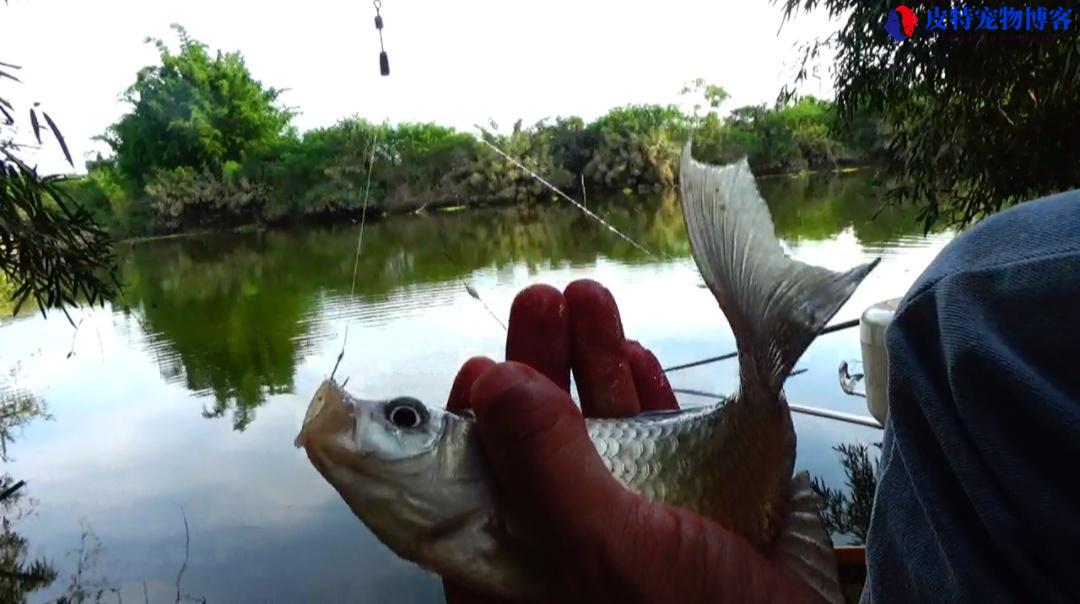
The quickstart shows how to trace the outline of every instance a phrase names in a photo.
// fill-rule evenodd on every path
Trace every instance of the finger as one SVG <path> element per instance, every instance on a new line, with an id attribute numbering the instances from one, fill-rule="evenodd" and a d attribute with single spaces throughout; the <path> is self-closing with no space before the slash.
<path id="1" fill-rule="evenodd" d="M 640 410 L 632 373 L 623 348 L 625 340 L 618 308 L 610 292 L 596 281 L 579 280 L 568 285 L 564 293 L 570 319 L 571 362 L 584 414 L 589 417 L 621 417 L 637 414 Z"/>
<path id="2" fill-rule="evenodd" d="M 478 356 L 469 359 L 462 366 L 455 379 L 450 392 L 446 406 L 447 410 L 455 412 L 464 410 L 469 408 L 469 397 L 473 384 L 480 375 L 495 365 L 494 361 L 486 357 Z"/>
<path id="3" fill-rule="evenodd" d="M 610 524 L 607 515 L 625 492 L 605 467 L 588 435 L 583 418 L 569 394 L 528 366 L 509 362 L 497 365 L 482 375 L 473 386 L 471 400 L 477 415 L 477 425 L 485 456 L 492 465 L 500 496 L 506 499 L 510 509 L 518 510 L 536 526 L 553 527 L 563 534 L 584 538 Z"/>
<path id="4" fill-rule="evenodd" d="M 635 341 L 627 341 L 624 348 L 624 353 L 629 363 L 641 409 L 643 411 L 677 410 L 679 407 L 675 396 L 658 360 L 653 353 Z"/>
<path id="5" fill-rule="evenodd" d="M 560 291 L 551 286 L 539 284 L 524 289 L 516 297 L 511 308 L 506 345 L 506 360 L 518 362 L 531 366 L 564 390 L 569 391 L 570 367 L 569 324 L 565 298 Z"/>

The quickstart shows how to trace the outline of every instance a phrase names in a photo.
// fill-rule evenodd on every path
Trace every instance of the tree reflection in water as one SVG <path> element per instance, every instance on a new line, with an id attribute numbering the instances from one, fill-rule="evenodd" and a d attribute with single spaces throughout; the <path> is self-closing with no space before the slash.
<path id="1" fill-rule="evenodd" d="M 870 448 L 862 442 L 836 445 L 833 449 L 838 452 L 841 464 L 844 470 L 846 490 L 830 488 L 818 476 L 813 479 L 812 487 L 824 502 L 823 517 L 827 528 L 832 534 L 848 536 L 856 546 L 865 544 L 869 526 L 872 507 L 877 485 L 876 473 L 877 469 L 877 459 L 871 459 Z M 874 443 L 874 447 L 880 450 L 882 443 Z"/>
<path id="2" fill-rule="evenodd" d="M 57 579 L 57 570 L 46 558 L 30 559 L 27 539 L 16 532 L 15 525 L 18 520 L 30 513 L 35 503 L 32 499 L 25 497 L 25 488 L 14 488 L 18 481 L 7 473 L 0 476 L 0 492 L 8 495 L 0 501 L 0 591 L 0 602 L 22 602 L 31 593 L 49 586 Z M 0 462 L 9 463 L 8 445 L 19 430 L 28 423 L 37 418 L 47 417 L 44 403 L 33 395 L 17 390 L 0 390 Z"/>

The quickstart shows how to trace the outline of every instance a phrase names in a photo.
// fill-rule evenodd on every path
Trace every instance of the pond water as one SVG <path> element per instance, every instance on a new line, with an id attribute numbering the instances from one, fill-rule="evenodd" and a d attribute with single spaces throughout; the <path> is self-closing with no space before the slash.
<path id="1" fill-rule="evenodd" d="M 541 207 L 488 209 L 392 218 L 367 225 L 354 293 L 350 293 L 358 225 L 193 236 L 120 245 L 126 300 L 109 307 L 75 311 L 76 330 L 60 315 L 24 315 L 0 324 L 0 366 L 8 397 L 31 395 L 46 406 L 49 417 L 32 418 L 8 440 L 3 474 L 27 481 L 19 502 L 5 510 L 5 533 L 20 540 L 5 546 L 28 560 L 45 556 L 60 575 L 51 585 L 28 595 L 30 601 L 50 601 L 81 589 L 108 601 L 175 601 L 176 595 L 214 602 L 374 601 L 441 602 L 439 582 L 397 558 L 368 532 L 292 443 L 314 389 L 330 371 L 349 327 L 340 375 L 350 377 L 349 389 L 369 399 L 405 394 L 440 405 L 461 362 L 478 353 L 501 359 L 505 331 L 464 288 L 469 283 L 503 321 L 515 294 L 528 283 L 545 282 L 559 287 L 584 276 L 607 284 L 620 304 L 626 333 L 653 350 L 666 366 L 733 351 L 731 331 L 691 260 L 676 197 L 653 199 L 621 198 L 592 208 L 654 253 L 650 258 L 564 203 Z M 903 294 L 952 234 L 923 235 L 914 215 L 882 211 L 869 176 L 763 180 L 779 233 L 795 258 L 840 270 L 880 255 L 884 260 L 833 321 L 855 318 L 870 304 Z M 864 400 L 844 395 L 838 387 L 837 365 L 860 358 L 857 328 L 820 337 L 797 364 L 808 371 L 787 381 L 791 402 L 867 415 Z M 839 488 L 845 479 L 833 445 L 880 440 L 878 430 L 798 415 L 798 467 Z M 672 385 L 718 393 L 731 393 L 737 385 L 737 364 L 731 360 L 670 374 Z M 708 399 L 680 397 L 688 406 Z"/>

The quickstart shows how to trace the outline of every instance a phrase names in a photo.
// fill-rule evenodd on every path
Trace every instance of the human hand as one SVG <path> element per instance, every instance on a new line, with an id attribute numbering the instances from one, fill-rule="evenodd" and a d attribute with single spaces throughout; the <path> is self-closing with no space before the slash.
<path id="1" fill-rule="evenodd" d="M 446 407 L 452 410 L 474 408 L 481 444 L 492 466 L 501 508 L 534 530 L 553 600 L 668 602 L 729 601 L 750 602 L 814 600 L 812 593 L 752 547 L 748 541 L 706 518 L 680 508 L 650 502 L 622 487 L 605 467 L 586 433 L 583 417 L 622 417 L 653 410 L 678 409 L 676 400 L 656 358 L 636 342 L 625 340 L 617 306 L 609 291 L 594 281 L 582 280 L 569 284 L 564 293 L 545 285 L 530 286 L 517 295 L 511 311 L 504 364 L 480 356 L 466 361 L 456 378 Z M 472 593 L 447 583 L 444 587 L 449 604 L 497 603 L 506 601 Z M 581 412 L 569 396 L 570 371 L 574 374 L 581 400 Z"/>

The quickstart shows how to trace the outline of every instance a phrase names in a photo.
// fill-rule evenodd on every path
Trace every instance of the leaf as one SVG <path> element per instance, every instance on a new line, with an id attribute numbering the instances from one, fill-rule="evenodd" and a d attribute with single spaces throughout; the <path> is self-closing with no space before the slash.
<path id="1" fill-rule="evenodd" d="M 65 140 L 56 124 L 53 120 L 47 113 L 43 112 L 44 117 L 61 148 L 69 164 L 74 167 L 73 160 Z"/>
<path id="2" fill-rule="evenodd" d="M 16 300 L 12 313 L 13 316 L 18 314 L 24 304 L 29 297 L 31 293 L 28 287 L 25 292 L 19 296 L 13 296 L 12 300 Z"/>
<path id="3" fill-rule="evenodd" d="M 7 78 L 13 80 L 17 82 L 21 82 L 21 80 L 13 75 L 4 71 L 0 71 L 0 78 Z"/>
<path id="4" fill-rule="evenodd" d="M 30 113 L 31 124 L 33 129 L 34 134 L 39 145 L 42 143 L 41 136 L 41 128 L 35 109 L 31 108 Z"/>

